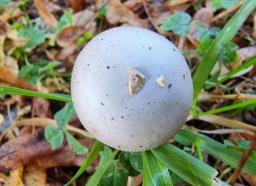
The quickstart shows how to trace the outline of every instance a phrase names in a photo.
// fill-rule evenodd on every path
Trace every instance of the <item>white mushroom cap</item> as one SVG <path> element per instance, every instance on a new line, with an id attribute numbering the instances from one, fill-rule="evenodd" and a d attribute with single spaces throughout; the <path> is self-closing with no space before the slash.
<path id="1" fill-rule="evenodd" d="M 193 88 L 191 76 L 189 69 L 184 58 L 178 49 L 169 41 L 160 35 L 151 31 L 142 28 L 126 26 L 122 26 L 105 31 L 98 35 L 87 44 L 80 53 L 75 63 L 72 75 L 71 89 L 74 106 L 80 120 L 84 126 L 95 138 L 109 146 L 125 151 L 141 151 L 151 149 L 160 145 L 177 133 L 184 123 L 190 111 L 193 93 Z M 140 87 L 132 96 L 130 90 L 131 86 L 129 80 L 131 68 L 141 73 L 142 81 L 134 81 L 141 83 Z"/>

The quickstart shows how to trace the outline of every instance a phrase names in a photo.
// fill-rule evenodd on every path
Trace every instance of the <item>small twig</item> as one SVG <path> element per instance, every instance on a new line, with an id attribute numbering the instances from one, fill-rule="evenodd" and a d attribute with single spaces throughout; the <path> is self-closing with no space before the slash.
<path id="1" fill-rule="evenodd" d="M 173 1 L 169 0 L 168 4 L 167 2 L 168 7 L 172 7 L 183 4 L 184 4 L 192 1 L 190 0 L 171 0 Z"/>
<path id="2" fill-rule="evenodd" d="M 35 117 L 36 118 L 25 119 L 19 120 L 15 122 L 4 132 L 2 134 L 0 138 L 1 139 L 3 135 L 7 133 L 7 132 L 11 130 L 15 127 L 20 126 L 44 126 L 44 127 L 48 125 L 57 125 L 56 121 L 53 119 L 49 118 Z M 74 132 L 83 136 L 87 138 L 93 138 L 90 133 L 87 132 L 81 129 L 68 125 L 67 126 L 67 130 L 73 132 Z"/>
<path id="3" fill-rule="evenodd" d="M 219 101 L 220 99 L 229 100 L 237 100 L 252 99 L 256 98 L 256 95 L 254 94 L 235 94 L 221 95 L 217 95 L 206 93 L 201 93 L 198 98 L 198 101 L 217 100 Z"/>
<path id="4" fill-rule="evenodd" d="M 234 185 L 239 176 L 240 176 L 242 169 L 244 166 L 246 162 L 249 158 L 253 151 L 255 146 L 256 146 L 256 133 L 251 140 L 251 142 L 249 146 L 244 152 L 242 155 L 242 156 L 238 165 L 234 172 L 229 179 L 229 181 L 228 182 L 233 185 Z"/>
<path id="5" fill-rule="evenodd" d="M 204 116 L 200 116 L 193 118 L 193 116 L 189 116 L 187 120 L 196 119 L 200 120 L 214 124 L 220 125 L 225 127 L 241 129 L 247 130 L 256 133 L 256 127 L 254 126 L 241 121 L 236 120 L 227 118 L 222 116 L 212 115 L 202 115 Z"/>
<path id="6" fill-rule="evenodd" d="M 183 50 L 186 40 L 186 37 L 184 36 L 179 38 L 178 48 L 179 50 Z"/>
<path id="7" fill-rule="evenodd" d="M 210 22 L 213 23 L 211 22 L 215 22 L 220 19 L 234 12 L 241 7 L 244 2 L 244 0 L 241 0 L 240 2 L 236 4 L 232 7 L 220 13 L 212 18 Z"/>
<path id="8" fill-rule="evenodd" d="M 224 129 L 208 130 L 202 130 L 195 128 L 193 128 L 193 130 L 199 132 L 199 133 L 212 134 L 227 134 L 238 133 L 242 133 L 247 134 L 251 136 L 255 135 L 254 134 L 254 133 L 248 130 L 240 129 Z"/>

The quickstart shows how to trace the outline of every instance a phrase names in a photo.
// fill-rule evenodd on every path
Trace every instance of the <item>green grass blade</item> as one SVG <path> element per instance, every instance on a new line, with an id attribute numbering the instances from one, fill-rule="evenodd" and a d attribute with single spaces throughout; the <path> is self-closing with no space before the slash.
<path id="1" fill-rule="evenodd" d="M 241 71 L 248 68 L 249 67 L 256 64 L 256 56 L 253 57 L 246 61 L 242 64 L 233 70 L 228 73 L 228 74 L 223 77 L 219 79 L 217 83 L 220 84 L 229 79 Z"/>
<path id="2" fill-rule="evenodd" d="M 104 146 L 105 145 L 98 141 L 97 140 L 88 154 L 86 158 L 79 169 L 75 175 L 69 182 L 64 185 L 67 186 L 68 186 L 75 182 L 75 181 L 87 168 L 90 164 L 96 157 L 103 148 Z"/>
<path id="3" fill-rule="evenodd" d="M 200 146 L 202 151 L 211 155 L 217 159 L 222 161 L 234 168 L 237 167 L 238 164 L 242 155 L 241 152 L 239 152 L 235 150 L 227 148 L 225 145 L 218 142 L 204 135 L 199 134 L 195 133 L 188 129 L 184 128 L 175 136 L 174 140 L 186 146 L 192 145 L 192 143 L 196 140 L 200 141 Z M 252 175 L 256 175 L 256 171 L 255 166 L 256 168 L 256 162 L 253 158 L 249 158 L 243 168 L 243 171 Z"/>
<path id="4" fill-rule="evenodd" d="M 173 185 L 170 174 L 169 173 L 168 168 L 163 165 L 150 151 L 144 151 L 146 152 L 142 152 L 143 166 L 143 186 L 167 186 L 165 185 L 171 186 Z"/>
<path id="5" fill-rule="evenodd" d="M 170 144 L 169 144 L 162 146 L 151 151 L 166 167 L 167 167 L 173 172 L 189 183 L 193 185 L 213 185 L 217 182 L 215 182 L 215 177 L 217 176 L 218 172 L 213 168 L 180 149 Z"/>
<path id="6" fill-rule="evenodd" d="M 86 184 L 86 186 L 97 186 L 99 184 L 101 179 L 105 172 L 113 161 L 112 161 L 119 151 L 117 150 L 115 150 L 107 160 L 97 168 L 96 172 L 92 175 Z"/>
<path id="7" fill-rule="evenodd" d="M 201 112 L 197 114 L 199 116 L 213 114 L 219 113 L 231 110 L 244 108 L 252 105 L 256 105 L 256 98 L 248 100 L 246 100 L 241 102 L 226 106 L 219 108 L 213 109 L 209 111 L 205 112 Z"/>
<path id="8" fill-rule="evenodd" d="M 40 92 L 34 91 L 18 88 L 12 87 L 1 85 L 0 86 L 0 94 L 13 94 L 27 96 L 36 97 L 40 97 L 42 98 L 55 100 L 65 102 L 70 102 L 72 101 L 70 95 L 65 94 L 47 93 Z"/>
<path id="9" fill-rule="evenodd" d="M 219 54 L 223 46 L 231 40 L 236 34 L 242 25 L 250 14 L 256 7 L 256 1 L 254 0 L 247 0 L 236 13 L 228 22 L 211 45 L 208 50 L 206 54 L 201 61 L 201 62 L 198 67 L 193 76 L 194 90 L 194 100 L 197 100 L 196 99 L 204 85 L 204 84 L 208 77 L 212 69 L 217 61 Z"/>

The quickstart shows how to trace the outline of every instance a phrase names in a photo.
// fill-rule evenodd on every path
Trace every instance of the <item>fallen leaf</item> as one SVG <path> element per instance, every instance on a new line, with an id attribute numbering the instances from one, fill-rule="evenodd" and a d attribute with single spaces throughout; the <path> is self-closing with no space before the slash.
<path id="1" fill-rule="evenodd" d="M 255 46 L 251 46 L 251 47 L 240 48 L 237 52 L 239 56 L 240 56 L 244 59 L 242 60 L 245 60 L 256 55 L 256 48 Z"/>
<path id="2" fill-rule="evenodd" d="M 256 176 L 251 175 L 244 173 L 242 173 L 242 177 L 248 182 L 250 182 L 248 183 L 252 186 L 255 186 L 256 184 Z"/>
<path id="3" fill-rule="evenodd" d="M 32 109 L 32 114 L 31 112 L 32 117 L 36 117 L 34 116 L 41 117 L 47 117 L 50 111 L 50 104 L 48 100 L 41 98 L 33 98 Z"/>
<path id="4" fill-rule="evenodd" d="M 83 155 L 76 155 L 73 150 L 72 148 L 67 145 L 64 146 L 64 147 L 57 151 L 47 155 L 43 155 L 38 157 L 35 159 L 35 163 L 39 165 L 40 167 L 48 169 L 49 168 L 57 167 L 74 166 L 81 166 L 85 156 Z"/>
<path id="5" fill-rule="evenodd" d="M 92 11 L 88 9 L 85 9 L 85 10 L 78 12 L 72 15 L 73 23 L 73 25 L 79 26 L 83 27 L 85 31 L 89 31 L 93 33 L 95 33 L 97 24 L 96 23 L 96 19 L 95 21 L 96 17 L 95 12 Z"/>
<path id="6" fill-rule="evenodd" d="M 85 6 L 85 1 L 83 0 L 68 0 L 69 3 L 74 12 L 77 12 L 83 10 Z"/>
<path id="7" fill-rule="evenodd" d="M 135 10 L 137 10 L 143 6 L 143 0 L 128 0 L 124 3 L 124 7 L 125 6 L 130 9 Z"/>
<path id="8" fill-rule="evenodd" d="M 17 168 L 17 169 L 10 172 L 10 176 L 8 177 L 7 184 L 5 185 L 10 186 L 24 186 L 23 181 L 22 183 L 23 167 L 21 166 Z"/>
<path id="9" fill-rule="evenodd" d="M 2 113 L 0 117 L 0 133 L 4 132 L 6 129 L 10 127 L 14 120 L 15 121 L 17 117 L 17 109 L 14 107 L 10 109 L 9 113 L 5 113 L 5 114 Z M 1 116 L 2 118 L 2 123 L 1 120 Z"/>
<path id="10" fill-rule="evenodd" d="M 211 20 L 214 14 L 214 10 L 215 11 L 213 8 L 209 7 L 205 7 L 200 9 L 194 14 L 193 19 L 194 20 L 198 20 L 208 25 L 210 24 L 210 20 Z"/>
<path id="11" fill-rule="evenodd" d="M 28 83 L 26 79 L 19 78 L 17 74 L 16 74 L 10 69 L 2 65 L 0 65 L 0 80 L 4 82 L 13 86 L 23 88 L 32 90 L 36 90 L 36 87 L 33 86 Z"/>
<path id="12" fill-rule="evenodd" d="M 133 12 L 122 4 L 120 0 L 110 0 L 108 4 L 108 9 L 106 17 L 109 23 L 113 24 L 122 23 L 126 23 L 131 25 L 140 26 L 147 28 L 148 26 L 148 22 L 145 20 L 141 19 Z"/>
<path id="13" fill-rule="evenodd" d="M 16 169 L 21 166 L 26 164 L 33 159 L 41 155 L 48 154 L 52 152 L 51 148 L 49 144 L 44 138 L 43 131 L 40 131 L 35 134 L 25 134 L 16 138 L 12 139 L 5 143 L 0 147 L 0 170 L 1 172 L 5 172 Z"/>
<path id="14" fill-rule="evenodd" d="M 30 164 L 25 167 L 24 172 L 23 178 L 25 186 L 44 186 L 46 185 L 47 177 L 46 170 L 43 168 L 35 164 Z"/>
<path id="15" fill-rule="evenodd" d="M 57 41 L 58 45 L 64 48 L 64 47 L 68 47 L 69 46 L 73 43 L 74 43 L 75 40 L 85 32 L 83 28 L 84 27 L 78 26 L 68 26 L 70 27 L 66 27 L 59 32 L 57 36 Z"/>
<path id="16" fill-rule="evenodd" d="M 42 18 L 46 23 L 49 26 L 53 28 L 57 25 L 58 22 L 54 16 L 50 11 L 48 11 L 46 4 L 43 0 L 34 0 L 34 4 L 36 8 L 38 11 L 38 12 Z"/>

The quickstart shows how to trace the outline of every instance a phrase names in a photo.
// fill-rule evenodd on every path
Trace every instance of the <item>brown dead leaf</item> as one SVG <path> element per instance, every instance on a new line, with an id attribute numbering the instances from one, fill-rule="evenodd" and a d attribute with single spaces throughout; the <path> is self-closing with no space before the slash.
<path id="1" fill-rule="evenodd" d="M 143 0 L 127 0 L 124 4 L 126 7 L 132 10 L 137 10 L 143 6 Z"/>
<path id="2" fill-rule="evenodd" d="M 84 30 L 82 26 L 68 26 L 70 27 L 66 27 L 59 32 L 57 36 L 57 42 L 59 46 L 63 47 L 67 47 L 71 45 L 76 39 L 84 33 Z"/>
<path id="3" fill-rule="evenodd" d="M 47 177 L 46 170 L 43 168 L 35 164 L 30 164 L 25 167 L 23 178 L 25 186 L 44 186 L 46 185 Z"/>
<path id="4" fill-rule="evenodd" d="M 73 21 L 73 23 L 74 25 L 83 27 L 85 31 L 91 31 L 89 32 L 95 33 L 96 29 L 96 16 L 95 12 L 91 11 L 93 10 L 86 9 L 85 10 L 78 12 L 72 15 Z"/>
<path id="5" fill-rule="evenodd" d="M 126 23 L 132 25 L 146 27 L 147 29 L 148 25 L 148 22 L 145 20 L 141 19 L 133 12 L 122 4 L 120 0 L 109 0 L 108 7 L 108 9 L 106 17 L 109 23 L 113 24 L 122 23 Z"/>
<path id="6" fill-rule="evenodd" d="M 237 52 L 239 56 L 243 58 L 243 60 L 245 60 L 256 55 L 256 46 L 252 46 L 250 47 L 240 48 Z"/>
<path id="7" fill-rule="evenodd" d="M 7 184 L 5 185 L 10 186 L 24 186 L 23 182 L 22 181 L 23 169 L 22 165 L 21 167 L 18 167 L 17 169 L 10 172 L 10 176 L 8 177 Z"/>
<path id="8" fill-rule="evenodd" d="M 49 168 L 57 167 L 72 166 L 81 166 L 85 156 L 83 155 L 76 155 L 73 150 L 72 148 L 67 145 L 66 145 L 58 151 L 52 153 L 47 155 L 40 156 L 35 159 L 35 164 L 38 164 L 40 167 L 48 169 Z"/>
<path id="9" fill-rule="evenodd" d="M 50 107 L 49 109 L 50 104 L 48 100 L 41 98 L 33 98 L 32 109 L 32 114 L 31 112 L 32 117 L 36 117 L 34 116 L 41 117 L 47 117 L 50 111 Z"/>
<path id="10" fill-rule="evenodd" d="M 193 20 L 198 20 L 208 25 L 210 24 L 210 20 L 211 20 L 214 14 L 214 10 L 215 11 L 212 7 L 207 7 L 199 9 L 195 14 L 194 13 Z"/>
<path id="11" fill-rule="evenodd" d="M 34 0 L 34 4 L 36 8 L 38 11 L 38 12 L 42 18 L 46 23 L 49 26 L 53 28 L 55 27 L 58 22 L 54 16 L 50 11 L 48 11 L 46 4 L 43 0 Z"/>
<path id="12" fill-rule="evenodd" d="M 246 173 L 242 173 L 242 177 L 252 186 L 255 186 L 256 184 L 256 176 L 251 175 Z"/>
<path id="13" fill-rule="evenodd" d="M 10 19 L 15 18 L 22 16 L 23 13 L 20 9 L 20 8 L 15 7 L 17 8 L 9 7 L 4 7 L 3 13 L 1 13 L 0 17 L 0 21 L 2 21 L 6 22 Z"/>
<path id="14" fill-rule="evenodd" d="M 0 147 L 0 172 L 4 172 L 16 169 L 21 166 L 26 164 L 30 161 L 36 157 L 46 154 L 48 154 L 52 151 L 50 146 L 48 142 L 44 139 L 43 132 L 44 131 L 40 131 L 35 134 L 25 134 L 23 135 L 8 141 Z"/>
<path id="15" fill-rule="evenodd" d="M 27 80 L 20 78 L 19 78 L 17 74 L 13 72 L 14 71 L 2 65 L 0 65 L 0 81 L 2 81 L 8 84 L 16 87 L 28 89 L 32 90 L 36 90 L 36 88 L 28 83 Z"/>
<path id="16" fill-rule="evenodd" d="M 74 12 L 77 12 L 83 10 L 85 6 L 85 1 L 83 0 L 68 0 L 69 3 Z"/>

